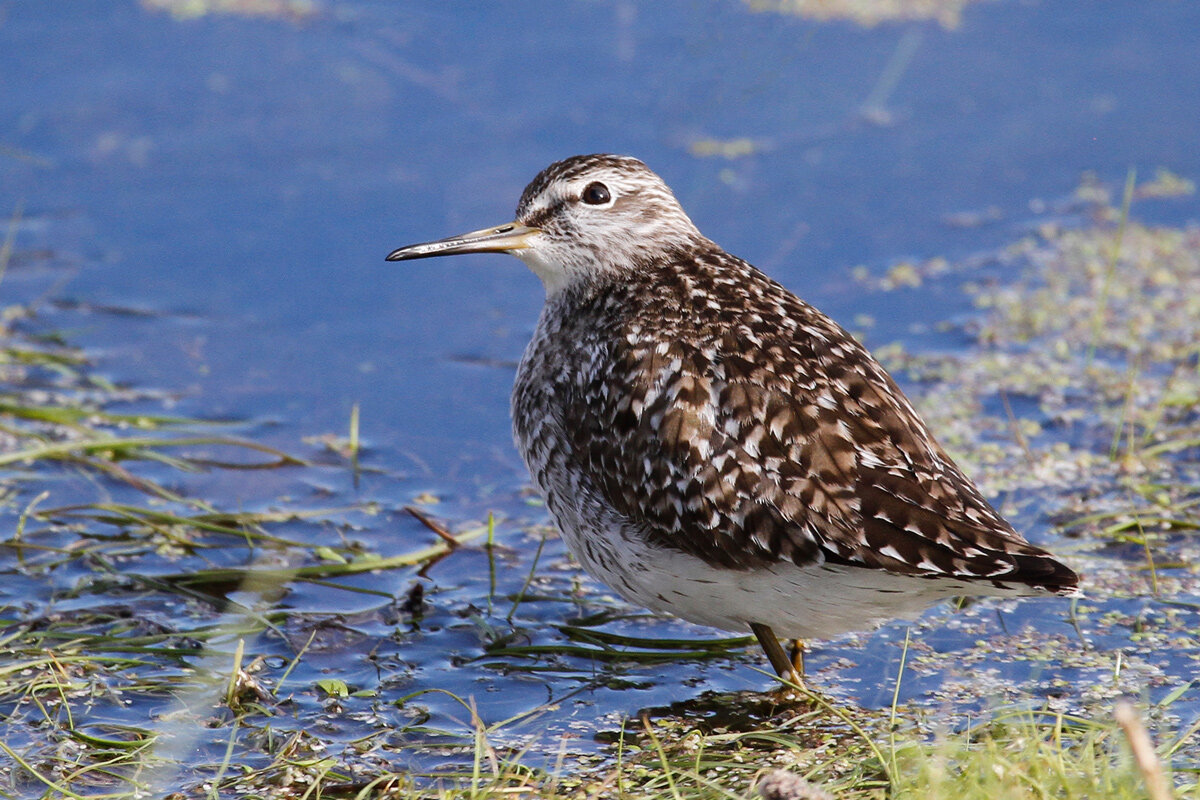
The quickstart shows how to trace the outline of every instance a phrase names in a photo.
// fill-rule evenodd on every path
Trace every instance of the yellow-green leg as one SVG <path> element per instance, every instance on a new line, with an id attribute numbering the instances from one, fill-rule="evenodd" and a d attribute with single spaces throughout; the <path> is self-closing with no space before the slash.
<path id="1" fill-rule="evenodd" d="M 803 640 L 799 639 L 792 639 L 791 644 L 790 661 L 795 672 L 803 679 L 805 675 L 805 667 L 804 660 L 805 650 Z"/>

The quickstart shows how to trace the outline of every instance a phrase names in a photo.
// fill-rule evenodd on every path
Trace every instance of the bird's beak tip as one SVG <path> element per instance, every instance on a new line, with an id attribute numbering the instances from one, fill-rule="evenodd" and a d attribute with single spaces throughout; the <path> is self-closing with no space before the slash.
<path id="1" fill-rule="evenodd" d="M 388 262 L 466 253 L 501 252 L 509 252 L 530 248 L 529 239 L 543 232 L 539 229 L 513 222 L 508 224 L 435 241 L 422 243 L 399 248 L 393 251 L 385 258 Z"/>

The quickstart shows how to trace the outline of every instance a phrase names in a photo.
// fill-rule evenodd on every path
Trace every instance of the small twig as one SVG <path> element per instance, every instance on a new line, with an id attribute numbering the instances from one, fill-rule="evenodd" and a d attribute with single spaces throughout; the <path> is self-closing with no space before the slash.
<path id="1" fill-rule="evenodd" d="M 1149 736 L 1141 720 L 1130 703 L 1123 700 L 1118 702 L 1114 710 L 1114 717 L 1123 730 L 1131 748 L 1136 763 L 1143 777 L 1150 800 L 1172 800 L 1173 795 Z"/>
<path id="2" fill-rule="evenodd" d="M 407 512 L 446 542 L 452 549 L 457 548 L 461 544 L 459 540 L 443 526 L 422 511 L 412 506 L 406 506 L 402 509 Z"/>

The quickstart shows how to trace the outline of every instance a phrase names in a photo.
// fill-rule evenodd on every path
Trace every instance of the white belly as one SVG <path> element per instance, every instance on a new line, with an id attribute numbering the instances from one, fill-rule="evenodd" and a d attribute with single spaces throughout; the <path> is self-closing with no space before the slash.
<path id="1" fill-rule="evenodd" d="M 694 556 L 648 544 L 625 530 L 593 531 L 587 535 L 576 529 L 563 532 L 569 547 L 590 575 L 616 590 L 625 600 L 658 611 L 666 612 L 695 623 L 731 631 L 748 632 L 751 622 L 768 625 L 780 638 L 825 639 L 850 631 L 872 628 L 894 618 L 915 616 L 933 603 L 952 596 L 985 594 L 1006 595 L 1022 593 L 976 582 L 921 578 L 850 566 L 819 564 L 799 567 L 788 561 L 746 571 L 713 566 Z"/>

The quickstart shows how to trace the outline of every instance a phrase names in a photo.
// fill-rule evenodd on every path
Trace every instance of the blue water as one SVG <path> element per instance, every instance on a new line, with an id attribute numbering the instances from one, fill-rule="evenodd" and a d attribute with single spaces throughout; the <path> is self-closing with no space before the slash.
<path id="1" fill-rule="evenodd" d="M 0 214 L 24 206 L 17 250 L 52 252 L 27 270 L 12 265 L 0 292 L 154 312 L 147 317 L 46 308 L 46 318 L 71 328 L 73 341 L 100 352 L 98 371 L 117 381 L 179 391 L 175 413 L 253 421 L 255 438 L 291 448 L 305 436 L 346 431 L 351 405 L 360 404 L 367 463 L 389 472 L 354 483 L 341 471 L 295 479 L 304 490 L 329 492 L 336 502 L 372 499 L 400 506 L 425 491 L 442 496 L 447 517 L 477 518 L 503 505 L 516 575 L 503 578 L 514 592 L 523 583 L 537 539 L 519 534 L 519 522 L 544 522 L 539 509 L 512 503 L 525 477 L 510 442 L 507 401 L 513 370 L 541 307 L 541 286 L 516 260 L 493 256 L 388 265 L 382 258 L 396 246 L 508 221 L 524 184 L 548 162 L 583 151 L 637 154 L 664 177 L 706 235 L 755 263 L 850 327 L 863 311 L 876 317 L 867 341 L 955 349 L 952 335 L 912 333 L 912 324 L 952 318 L 969 307 L 953 283 L 865 298 L 850 269 L 936 255 L 961 256 L 1009 243 L 1035 215 L 1029 203 L 1068 195 L 1085 170 L 1118 185 L 1130 167 L 1199 176 L 1200 63 L 1195 46 L 1200 7 L 1189 2 L 985 3 L 970 7 L 956 31 L 919 23 L 862 28 L 750 11 L 740 2 L 527 2 L 499 4 L 333 0 L 302 22 L 215 15 L 183 21 L 115 0 L 8 3 L 0 22 Z M 402 655 L 433 685 L 448 650 L 479 647 L 469 623 L 445 609 Z M 468 664 L 459 690 L 479 693 L 485 715 L 497 720 L 575 686 L 538 678 L 535 698 L 516 692 L 485 699 L 505 678 Z M 580 715 L 677 700 L 694 667 L 681 666 L 660 682 L 661 666 L 636 676 L 647 686 L 631 700 L 616 690 L 595 693 Z M 487 557 L 477 552 L 429 573 L 448 606 L 487 594 Z M 215 476 L 203 487 L 229 508 L 262 506 L 279 485 Z M 391 517 L 367 523 L 363 536 L 380 550 L 402 550 L 428 535 L 420 526 Z M 701 671 L 710 686 L 753 689 L 765 680 L 746 665 L 727 663 Z M 744 138 L 755 141 L 755 153 L 735 160 L 691 155 L 692 142 Z M 887 122 L 862 107 L 898 59 L 895 87 L 881 99 Z M 861 676 L 896 662 L 895 630 L 885 635 Z M 968 229 L 946 224 L 947 215 L 995 209 L 997 219 Z M 1197 218 L 1192 202 L 1146 209 L 1166 223 Z M 329 602 L 300 586 L 289 601 L 303 611 Z M 374 589 L 399 594 L 415 578 L 374 578 Z M 1067 630 L 1062 607 L 1052 607 L 1046 626 Z M 370 684 L 375 668 L 359 660 L 350 672 Z M 564 595 L 571 591 L 569 571 L 547 578 Z M 559 623 L 569 612 L 563 602 L 542 615 Z M 891 702 L 871 690 L 857 693 L 869 704 Z M 347 614 L 364 610 L 339 594 Z"/>
<path id="2" fill-rule="evenodd" d="M 508 447 L 507 370 L 463 365 L 454 356 L 517 359 L 540 306 L 540 285 L 516 261 L 484 257 L 396 266 L 380 261 L 394 246 L 508 220 L 523 185 L 547 162 L 578 152 L 612 151 L 636 154 L 665 176 L 704 232 L 848 323 L 860 306 L 846 268 L 904 257 L 972 251 L 1012 236 L 1009 224 L 962 231 L 941 224 L 944 214 L 997 206 L 1009 221 L 1024 217 L 1029 199 L 1064 195 L 1086 169 L 1117 181 L 1130 166 L 1200 173 L 1194 135 L 1200 88 L 1192 38 L 1200 12 L 1190 3 L 1109 3 L 1100 14 L 1061 4 L 985 4 L 968 12 L 960 31 L 922 25 L 861 29 L 748 11 L 739 3 L 554 3 L 468 8 L 443 3 L 339 2 L 306 23 L 214 16 L 183 22 L 122 2 L 67 2 L 11 6 L 0 32 L 5 101 L 0 112 L 0 141 L 52 162 L 48 168 L 5 157 L 0 187 L 9 207 L 23 199 L 28 216 L 75 213 L 75 240 L 64 246 L 52 224 L 33 244 L 70 249 L 79 272 L 61 292 L 71 298 L 195 315 L 205 324 L 164 326 L 96 332 L 95 339 L 121 349 L 104 368 L 117 378 L 192 388 L 196 408 L 219 414 L 278 416 L 302 431 L 342 430 L 351 404 L 361 402 L 366 436 L 399 445 L 421 436 L 444 444 Z M 902 38 L 912 31 L 921 41 L 886 104 L 897 121 L 888 128 L 865 123 L 858 114 Z M 736 161 L 691 157 L 688 142 L 709 138 L 754 138 L 762 152 Z M 890 297 L 888 307 L 881 342 L 902 328 L 905 309 Z"/>

